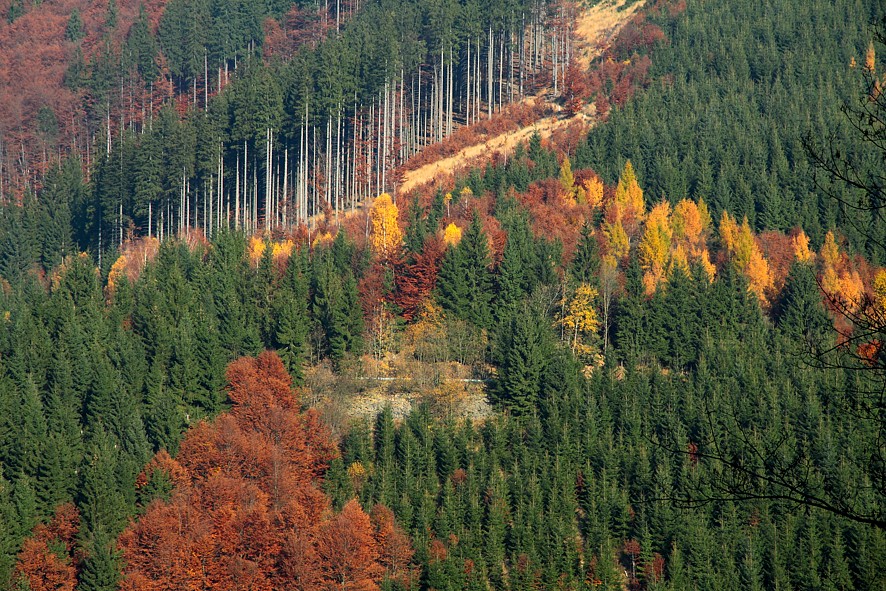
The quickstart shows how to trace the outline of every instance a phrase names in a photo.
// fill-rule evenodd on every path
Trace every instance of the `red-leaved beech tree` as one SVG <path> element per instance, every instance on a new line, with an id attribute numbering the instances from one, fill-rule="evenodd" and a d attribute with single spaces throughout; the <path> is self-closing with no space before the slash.
<path id="1" fill-rule="evenodd" d="M 81 557 L 77 556 L 74 548 L 76 535 L 79 529 L 79 513 L 73 504 L 67 503 L 59 506 L 49 524 L 38 524 L 34 529 L 31 537 L 25 541 L 17 557 L 17 562 L 13 579 L 18 584 L 26 583 L 25 587 L 31 591 L 74 591 L 77 581 L 77 567 Z"/>
<path id="2" fill-rule="evenodd" d="M 270 591 L 277 589 L 375 591 L 383 577 L 409 578 L 412 549 L 387 508 L 378 508 L 375 524 L 354 499 L 336 515 L 319 485 L 325 469 L 338 452 L 327 431 L 313 411 L 301 412 L 287 372 L 277 354 L 266 352 L 255 358 L 242 358 L 230 364 L 227 374 L 232 411 L 211 422 L 201 422 L 186 435 L 176 461 L 161 451 L 138 481 L 144 486 L 161 471 L 174 486 L 170 501 L 152 500 L 142 517 L 131 523 L 119 540 L 125 563 L 122 590 L 207 589 Z"/>

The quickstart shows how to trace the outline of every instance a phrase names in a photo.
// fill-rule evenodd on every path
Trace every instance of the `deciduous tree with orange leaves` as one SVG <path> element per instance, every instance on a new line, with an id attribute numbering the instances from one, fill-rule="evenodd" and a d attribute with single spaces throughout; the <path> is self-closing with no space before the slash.
<path id="1" fill-rule="evenodd" d="M 37 524 L 31 537 L 26 540 L 18 556 L 13 579 L 17 587 L 31 591 L 73 591 L 77 583 L 77 568 L 80 557 L 74 556 L 74 546 L 79 527 L 79 513 L 72 503 L 67 503 L 59 506 L 49 524 Z"/>
<path id="2" fill-rule="evenodd" d="M 375 591 L 385 573 L 378 533 L 356 500 L 350 501 L 339 515 L 333 515 L 328 497 L 318 488 L 325 470 L 337 451 L 327 431 L 313 411 L 299 412 L 299 401 L 278 355 L 266 351 L 256 358 L 240 358 L 227 368 L 228 395 L 233 404 L 231 411 L 212 422 L 202 422 L 187 434 L 176 461 L 161 453 L 139 480 L 144 486 L 157 471 L 164 472 L 175 485 L 169 502 L 156 498 L 145 507 L 144 515 L 128 527 L 119 540 L 126 562 L 121 589 L 147 591 L 166 589 L 236 589 L 267 590 L 296 588 L 308 591 L 334 589 Z M 409 549 L 401 550 L 399 556 L 411 556 Z M 397 569 L 409 570 L 400 559 Z M 389 538 L 395 525 L 385 530 Z"/>

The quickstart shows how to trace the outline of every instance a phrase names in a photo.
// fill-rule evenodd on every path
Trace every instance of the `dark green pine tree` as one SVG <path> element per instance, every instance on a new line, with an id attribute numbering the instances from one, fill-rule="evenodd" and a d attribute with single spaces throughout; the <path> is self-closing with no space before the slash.
<path id="1" fill-rule="evenodd" d="M 471 322 L 480 328 L 490 328 L 492 323 L 491 299 L 493 294 L 492 290 L 491 261 L 487 236 L 483 230 L 479 216 L 475 214 L 471 223 L 457 246 L 448 250 L 444 256 L 437 280 L 437 299 L 445 310 L 449 311 L 457 317 Z"/>
<path id="2" fill-rule="evenodd" d="M 306 252 L 302 249 L 291 255 L 281 285 L 274 295 L 272 306 L 275 323 L 273 343 L 295 383 L 300 384 L 303 378 L 303 366 L 305 362 L 307 339 L 310 327 L 310 320 L 308 312 L 309 296 Z"/>
<path id="3" fill-rule="evenodd" d="M 334 510 L 339 511 L 351 499 L 356 495 L 346 468 L 341 458 L 338 457 L 333 459 L 330 463 L 323 482 L 323 491 L 330 497 Z"/>
<path id="4" fill-rule="evenodd" d="M 498 304 L 495 308 L 496 321 L 506 321 L 533 286 L 533 272 L 537 266 L 536 254 L 527 215 L 523 212 L 514 211 L 514 207 L 503 216 L 502 223 L 507 231 L 507 239 L 496 279 Z"/>
<path id="5" fill-rule="evenodd" d="M 699 291 L 693 281 L 682 269 L 676 268 L 670 275 L 666 284 L 659 287 L 662 297 L 656 297 L 654 301 L 657 305 L 656 315 L 658 320 L 657 325 L 661 331 L 658 335 L 665 345 L 661 359 L 675 369 L 685 368 L 696 360 L 700 336 L 703 332 L 699 315 L 700 307 L 695 295 Z"/>
<path id="6" fill-rule="evenodd" d="M 263 343 L 268 347 L 273 346 L 275 327 L 275 322 L 272 315 L 273 311 L 274 295 L 279 289 L 274 263 L 273 251 L 270 244 L 266 242 L 258 266 L 250 276 L 252 302 Z"/>
<path id="7" fill-rule="evenodd" d="M 580 239 L 573 259 L 569 268 L 571 276 L 575 281 L 595 286 L 598 284 L 598 275 L 600 267 L 601 259 L 598 242 L 593 232 L 593 228 L 591 224 L 586 222 L 582 227 Z"/>
<path id="8" fill-rule="evenodd" d="M 167 5 L 160 22 L 157 37 L 164 54 L 168 59 L 170 70 L 180 88 L 185 88 L 186 82 L 202 74 L 203 68 L 204 50 L 207 41 L 206 36 L 209 31 L 210 16 L 208 4 L 205 0 L 173 0 Z"/>
<path id="9" fill-rule="evenodd" d="M 625 294 L 618 302 L 615 321 L 615 342 L 620 353 L 623 358 L 633 362 L 644 352 L 645 340 L 646 317 L 648 313 L 644 287 L 642 281 L 642 271 L 635 257 L 626 270 Z"/>
<path id="10" fill-rule="evenodd" d="M 124 67 L 135 69 L 144 81 L 151 81 L 156 78 L 157 68 L 155 60 L 157 56 L 157 43 L 151 34 L 150 24 L 143 5 L 140 4 L 138 19 L 131 27 L 127 35 L 122 58 Z"/>
<path id="11" fill-rule="evenodd" d="M 89 540 L 89 535 L 97 532 L 118 533 L 126 523 L 128 512 L 126 500 L 118 480 L 117 469 L 121 453 L 113 438 L 105 432 L 102 424 L 98 423 L 91 427 L 91 439 L 88 445 L 84 465 L 81 470 L 77 501 L 81 517 L 81 528 L 86 540 Z"/>
<path id="12" fill-rule="evenodd" d="M 11 588 L 10 581 L 20 543 L 20 524 L 13 499 L 13 484 L 0 473 L 0 588 Z"/>
<path id="13" fill-rule="evenodd" d="M 168 388 L 165 368 L 160 363 L 154 363 L 146 379 L 145 417 L 144 421 L 148 439 L 154 450 L 164 449 L 174 454 L 178 447 L 178 443 L 186 423 L 186 416 L 184 410 L 184 402 L 180 394 L 176 391 Z"/>
<path id="14" fill-rule="evenodd" d="M 30 379 L 22 386 L 7 385 L 12 388 L 14 404 L 5 411 L 10 413 L 3 418 L 10 423 L 3 425 L 3 466 L 14 473 L 22 473 L 36 477 L 41 460 L 43 447 L 46 443 L 46 434 L 47 430 L 43 407 L 38 391 Z"/>
<path id="15" fill-rule="evenodd" d="M 791 267 L 775 311 L 778 327 L 796 343 L 814 351 L 820 351 L 829 349 L 828 340 L 832 332 L 832 324 L 823 304 L 823 295 L 814 276 L 814 270 L 810 264 L 795 262 Z"/>
<path id="16" fill-rule="evenodd" d="M 85 36 L 85 34 L 82 20 L 79 9 L 75 8 L 71 13 L 67 26 L 66 25 L 65 37 L 67 41 L 77 42 Z"/>
<path id="17" fill-rule="evenodd" d="M 85 539 L 80 542 L 85 555 L 79 575 L 78 590 L 89 591 L 115 591 L 119 582 L 122 565 L 122 555 L 116 546 L 116 535 L 109 533 L 103 526 L 87 532 Z"/>
<path id="18" fill-rule="evenodd" d="M 542 377 L 550 352 L 550 344 L 545 331 L 548 322 L 544 316 L 525 306 L 512 315 L 505 330 L 500 337 L 495 355 L 498 362 L 498 376 L 494 389 L 494 401 L 518 415 L 529 414 L 537 409 L 542 386 Z"/>
<path id="19" fill-rule="evenodd" d="M 229 358 L 246 354 L 256 354 L 261 348 L 261 341 L 258 327 L 251 310 L 247 303 L 247 286 L 244 281 L 248 274 L 246 259 L 246 244 L 244 234 L 236 232 L 223 232 L 215 239 L 210 256 L 210 262 L 212 266 L 212 278 L 209 283 L 210 291 L 214 297 L 214 306 L 219 322 L 218 330 L 220 345 L 227 351 Z"/>
<path id="20" fill-rule="evenodd" d="M 83 183 L 81 162 L 79 158 L 70 157 L 47 175 L 40 201 L 43 214 L 41 222 L 41 261 L 45 269 L 50 270 L 59 265 L 64 257 L 74 252 L 72 204 L 81 198 L 86 189 Z"/>
<path id="21" fill-rule="evenodd" d="M 332 360 L 335 367 L 338 367 L 348 354 L 358 354 L 362 349 L 363 318 L 355 279 L 347 267 L 342 267 L 334 263 L 335 252 L 318 255 L 315 259 L 313 277 L 313 298 L 312 305 L 313 313 L 324 333 L 327 353 Z"/>
<path id="22" fill-rule="evenodd" d="M 429 231 L 424 210 L 416 196 L 410 203 L 407 213 L 407 221 L 404 240 L 407 250 L 414 255 L 421 253 L 425 239 Z"/>

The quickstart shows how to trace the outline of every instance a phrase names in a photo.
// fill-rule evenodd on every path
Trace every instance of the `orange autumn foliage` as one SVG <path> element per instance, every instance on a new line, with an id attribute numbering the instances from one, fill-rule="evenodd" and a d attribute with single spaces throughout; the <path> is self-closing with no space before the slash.
<path id="1" fill-rule="evenodd" d="M 30 538 L 26 539 L 18 555 L 13 578 L 19 584 L 25 583 L 30 591 L 73 591 L 77 582 L 77 564 L 79 557 L 73 556 L 75 539 L 79 529 L 79 513 L 73 504 L 67 503 L 57 507 L 54 515 L 49 524 L 38 524 L 34 529 Z"/>
<path id="2" fill-rule="evenodd" d="M 763 305 L 768 304 L 768 296 L 773 287 L 773 277 L 769 264 L 756 241 L 746 216 L 740 226 L 725 210 L 720 221 L 720 236 L 721 242 L 736 269 L 745 274 L 749 281 L 749 289 L 755 293 Z"/>
<path id="3" fill-rule="evenodd" d="M 629 235 L 634 235 L 639 223 L 643 220 L 645 213 L 645 204 L 642 190 L 637 180 L 630 160 L 628 160 L 619 179 L 614 198 L 607 208 L 606 215 L 607 222 L 613 223 L 619 220 Z"/>
<path id="4" fill-rule="evenodd" d="M 186 435 L 176 461 L 161 451 L 138 480 L 145 483 L 153 470 L 164 470 L 176 486 L 169 501 L 153 500 L 139 520 L 132 523 L 118 540 L 126 563 L 120 589 L 151 591 L 174 588 L 275 590 L 289 588 L 317 591 L 334 588 L 374 591 L 385 573 L 375 529 L 356 501 L 349 502 L 340 514 L 332 514 L 328 497 L 320 490 L 320 479 L 337 451 L 328 432 L 313 411 L 300 412 L 300 404 L 284 366 L 277 355 L 266 351 L 256 358 L 240 358 L 227 368 L 228 393 L 233 409 L 212 422 L 201 422 Z M 408 572 L 408 564 L 397 563 L 398 568 Z"/>
<path id="5" fill-rule="evenodd" d="M 688 199 L 682 199 L 674 208 L 671 218 L 671 223 L 673 230 L 673 238 L 678 244 L 686 245 L 687 255 L 698 256 L 700 249 L 704 248 L 704 236 L 710 224 L 710 219 L 703 201 L 697 203 Z"/>
<path id="6" fill-rule="evenodd" d="M 863 304 L 865 293 L 865 286 L 859 270 L 839 248 L 834 233 L 829 231 L 820 250 L 819 257 L 821 262 L 820 279 L 822 289 L 832 301 L 836 305 L 853 309 Z"/>
<path id="7" fill-rule="evenodd" d="M 809 249 L 809 238 L 801 228 L 798 233 L 792 238 L 792 242 L 795 259 L 799 262 L 804 263 L 810 263 L 813 261 L 815 254 Z"/>

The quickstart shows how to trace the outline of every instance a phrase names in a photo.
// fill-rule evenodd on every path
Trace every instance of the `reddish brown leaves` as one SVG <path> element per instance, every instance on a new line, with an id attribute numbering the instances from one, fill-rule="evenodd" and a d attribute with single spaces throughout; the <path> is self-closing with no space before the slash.
<path id="1" fill-rule="evenodd" d="M 435 237 L 431 237 L 426 240 L 421 253 L 416 256 L 414 262 L 400 264 L 396 270 L 395 277 L 396 290 L 395 303 L 401 308 L 403 317 L 410 322 L 420 310 L 422 305 L 429 297 L 435 286 L 440 262 L 445 251 L 444 244 Z"/>
<path id="2" fill-rule="evenodd" d="M 344 589 L 375 591 L 386 569 L 394 577 L 407 572 L 412 549 L 386 513 L 374 527 L 355 499 L 347 504 L 340 515 L 330 515 L 329 499 L 318 489 L 318 480 L 337 451 L 314 412 L 301 413 L 287 373 L 276 354 L 265 352 L 257 358 L 243 358 L 229 365 L 227 374 L 233 409 L 212 423 L 201 423 L 191 430 L 183 441 L 177 462 L 162 452 L 150 463 L 140 481 L 147 482 L 153 471 L 163 470 L 177 486 L 169 502 L 154 501 L 140 520 L 132 524 L 119 539 L 127 564 L 121 588 L 129 590 L 192 589 L 202 588 L 266 590 L 296 588 L 305 590 Z"/>
<path id="3" fill-rule="evenodd" d="M 13 579 L 17 581 L 25 580 L 30 591 L 73 591 L 76 585 L 76 578 L 78 557 L 73 556 L 74 540 L 79 528 L 79 514 L 73 504 L 68 503 L 59 506 L 50 524 L 40 524 L 35 527 L 32 536 L 25 541 L 19 554 Z"/>

